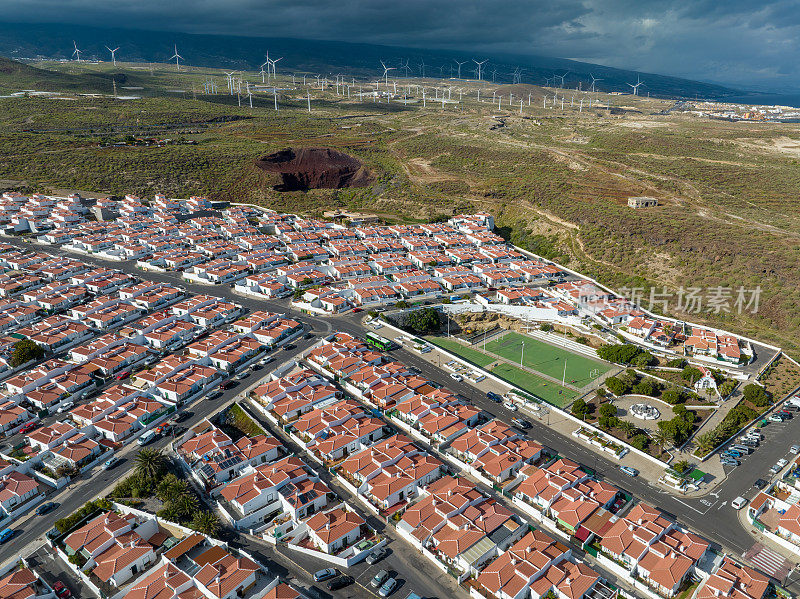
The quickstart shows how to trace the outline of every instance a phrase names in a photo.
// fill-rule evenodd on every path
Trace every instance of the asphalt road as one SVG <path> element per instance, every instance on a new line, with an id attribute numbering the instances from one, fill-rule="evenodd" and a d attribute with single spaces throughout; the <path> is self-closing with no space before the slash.
<path id="1" fill-rule="evenodd" d="M 546 423 L 529 418 L 533 426 L 527 432 L 530 437 L 555 450 L 561 455 L 593 469 L 608 481 L 638 498 L 659 508 L 728 552 L 741 555 L 754 544 L 754 539 L 740 523 L 729 502 L 738 495 L 750 498 L 754 493 L 752 482 L 758 478 L 769 478 L 767 470 L 780 458 L 788 454 L 788 446 L 800 439 L 800 416 L 781 424 L 771 423 L 766 430 L 766 438 L 759 449 L 729 474 L 723 484 L 714 492 L 702 498 L 680 498 L 639 478 L 631 478 L 620 472 L 616 464 L 570 438 L 554 432 Z M 143 273 L 130 262 L 107 261 L 63 251 L 59 248 L 37 245 L 15 238 L 6 238 L 9 242 L 24 248 L 71 256 L 84 261 L 118 269 L 138 277 L 182 285 L 191 293 L 203 293 L 222 297 L 251 309 L 263 309 L 290 314 L 319 335 L 339 331 L 357 335 L 364 334 L 361 314 L 320 317 L 298 313 L 290 308 L 288 300 L 263 300 L 235 294 L 227 285 L 207 286 L 184 282 L 174 273 Z M 80 483 L 80 493 L 66 493 L 57 509 L 46 516 L 32 518 L 33 525 L 25 524 L 12 542 L 0 548 L 0 560 L 4 561 L 48 530 L 52 522 L 71 513 L 117 478 L 127 465 L 121 463 L 114 472 L 101 474 Z M 467 398 L 481 409 L 508 423 L 516 415 L 499 404 L 492 402 L 466 382 L 458 382 L 451 379 L 446 372 L 434 366 L 421 357 L 403 348 L 391 352 L 396 359 L 416 368 L 427 378 Z M 214 406 L 236 395 L 238 391 L 234 387 L 214 403 L 199 399 L 193 418 L 184 425 L 197 421 L 212 411 Z M 298 345 L 299 352 L 314 340 Z M 256 373 L 262 377 L 271 370 L 265 369 Z M 159 445 L 166 445 L 167 440 L 159 440 Z M 344 596 L 354 591 L 343 589 Z"/>

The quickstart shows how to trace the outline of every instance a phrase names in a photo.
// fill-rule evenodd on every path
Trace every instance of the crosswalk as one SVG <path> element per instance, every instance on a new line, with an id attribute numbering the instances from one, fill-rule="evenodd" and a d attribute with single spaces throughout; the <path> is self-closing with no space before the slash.
<path id="1" fill-rule="evenodd" d="M 775 551 L 757 543 L 744 555 L 746 559 L 763 572 L 780 581 L 784 579 L 791 569 L 792 565 L 786 558 Z"/>

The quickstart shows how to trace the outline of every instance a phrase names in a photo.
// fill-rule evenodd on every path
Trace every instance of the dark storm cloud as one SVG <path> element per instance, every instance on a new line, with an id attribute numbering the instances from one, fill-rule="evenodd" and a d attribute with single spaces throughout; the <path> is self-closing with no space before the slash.
<path id="1" fill-rule="evenodd" d="M 800 86 L 797 63 L 800 53 L 800 0 L 749 1 L 739 0 L 537 0 L 522 1 L 476 0 L 225 0 L 0 0 L 0 14 L 4 20 L 62 22 L 93 25 L 256 36 L 275 36 L 350 41 L 459 50 L 549 55 L 595 62 L 611 66 L 738 84 Z"/>

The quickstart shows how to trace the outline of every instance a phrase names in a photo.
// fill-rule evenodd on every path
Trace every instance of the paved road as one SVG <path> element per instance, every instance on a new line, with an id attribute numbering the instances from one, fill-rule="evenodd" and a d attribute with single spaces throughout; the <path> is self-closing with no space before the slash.
<path id="1" fill-rule="evenodd" d="M 767 438 L 760 449 L 730 474 L 724 484 L 715 492 L 704 498 L 680 498 L 639 478 L 630 478 L 621 473 L 616 464 L 574 440 L 554 432 L 543 422 L 533 420 L 529 436 L 557 451 L 561 455 L 593 469 L 613 484 L 660 508 L 728 552 L 741 555 L 754 544 L 754 539 L 740 524 L 729 502 L 738 495 L 752 496 L 751 485 L 756 478 L 766 478 L 768 468 L 787 452 L 788 446 L 800 437 L 800 417 L 783 424 L 771 424 L 767 429 Z M 175 273 L 143 273 L 130 262 L 116 262 L 81 256 L 55 248 L 33 244 L 17 238 L 6 238 L 10 243 L 30 249 L 75 257 L 152 280 L 173 283 L 180 282 L 188 291 L 219 296 L 238 303 L 248 308 L 290 313 L 289 300 L 264 300 L 238 295 L 228 286 L 207 286 L 188 283 L 178 279 Z M 416 368 L 427 378 L 467 398 L 480 408 L 509 423 L 514 414 L 499 404 L 493 403 L 466 382 L 455 382 L 445 372 L 408 350 L 398 349 L 391 353 L 396 359 Z M 11 546 L 0 548 L 0 561 L 7 559 L 19 548 L 30 542 L 49 528 L 49 523 L 72 512 L 101 489 L 100 484 L 117 476 L 113 473 L 99 476 L 81 485 L 81 493 L 68 495 L 59 508 L 31 531 L 24 530 Z M 361 314 L 348 314 L 330 317 L 295 314 L 309 328 L 322 335 L 337 331 L 360 335 L 364 332 Z M 220 402 L 237 393 L 233 388 Z M 190 423 L 201 417 L 199 412 Z M 258 373 L 263 375 L 270 371 L 266 369 Z"/>

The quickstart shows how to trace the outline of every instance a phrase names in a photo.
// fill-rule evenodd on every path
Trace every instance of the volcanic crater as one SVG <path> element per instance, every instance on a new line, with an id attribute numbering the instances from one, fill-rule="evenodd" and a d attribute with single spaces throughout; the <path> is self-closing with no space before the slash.
<path id="1" fill-rule="evenodd" d="M 312 189 L 338 189 L 352 187 L 365 187 L 373 183 L 374 177 L 367 167 L 358 159 L 342 152 L 328 148 L 287 148 L 262 157 L 256 160 L 256 165 L 264 171 L 280 176 L 282 182 L 273 188 L 278 191 L 306 191 Z"/>

